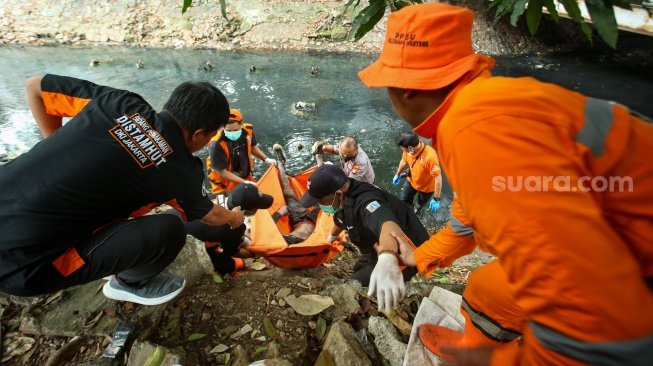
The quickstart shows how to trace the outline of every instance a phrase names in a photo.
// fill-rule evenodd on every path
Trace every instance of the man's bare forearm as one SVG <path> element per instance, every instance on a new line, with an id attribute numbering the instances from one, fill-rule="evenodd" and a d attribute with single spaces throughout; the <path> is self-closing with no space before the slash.
<path id="1" fill-rule="evenodd" d="M 27 93 L 27 97 L 29 106 L 36 123 L 43 137 L 46 138 L 51 135 L 55 131 L 62 126 L 62 118 L 54 115 L 48 114 L 42 97 L 41 82 L 44 76 L 36 76 L 28 78 L 25 82 L 25 85 Z"/>

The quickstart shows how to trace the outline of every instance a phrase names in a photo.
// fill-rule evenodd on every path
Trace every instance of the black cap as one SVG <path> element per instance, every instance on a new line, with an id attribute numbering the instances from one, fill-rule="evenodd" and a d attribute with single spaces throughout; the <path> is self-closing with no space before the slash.
<path id="1" fill-rule="evenodd" d="M 307 208 L 314 206 L 319 200 L 328 195 L 335 192 L 345 184 L 347 180 L 347 176 L 341 168 L 331 164 L 324 164 L 316 169 L 310 176 L 307 183 L 307 191 L 302 197 L 299 202 L 302 207 Z"/>
<path id="2" fill-rule="evenodd" d="M 228 196 L 227 203 L 228 208 L 231 209 L 240 205 L 241 210 L 253 211 L 257 209 L 266 209 L 270 207 L 275 199 L 271 196 L 263 193 L 255 186 L 251 184 L 243 183 L 235 187 Z"/>
<path id="3" fill-rule="evenodd" d="M 396 136 L 395 141 L 398 146 L 406 148 L 410 146 L 417 146 L 419 142 L 419 138 L 417 134 L 411 131 L 409 132 L 403 132 Z"/>

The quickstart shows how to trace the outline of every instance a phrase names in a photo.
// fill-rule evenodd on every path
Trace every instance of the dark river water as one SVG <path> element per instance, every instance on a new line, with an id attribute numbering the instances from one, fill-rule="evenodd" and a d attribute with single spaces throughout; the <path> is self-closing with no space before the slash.
<path id="1" fill-rule="evenodd" d="M 215 83 L 227 97 L 232 107 L 240 109 L 246 122 L 253 122 L 260 147 L 273 158 L 272 145 L 278 143 L 284 146 L 288 158 L 287 167 L 289 173 L 296 173 L 315 164 L 309 153 L 312 142 L 323 139 L 335 144 L 344 135 L 355 135 L 372 161 L 376 174 L 376 184 L 399 195 L 399 189 L 390 184 L 402 152 L 394 144 L 394 136 L 409 128 L 394 112 L 383 89 L 366 89 L 356 74 L 374 60 L 373 56 L 320 53 L 236 52 L 204 50 L 183 50 L 128 48 L 96 48 L 79 49 L 48 47 L 0 47 L 0 152 L 15 156 L 27 150 L 41 139 L 26 102 L 23 82 L 26 77 L 47 73 L 63 74 L 133 91 L 141 95 L 159 111 L 176 85 L 188 80 L 205 80 Z M 541 56 L 499 57 L 493 71 L 495 75 L 532 76 L 545 81 L 554 82 L 594 97 L 615 100 L 645 114 L 653 115 L 653 61 L 642 45 L 632 40 L 631 48 L 616 52 L 600 49 L 590 51 Z M 315 115 L 299 116 L 292 113 L 291 106 L 300 101 L 317 103 Z M 440 210 L 434 220 L 441 222 L 448 218 L 448 210 Z M 258 177 L 267 168 L 257 160 L 254 176 Z M 316 78 L 309 75 L 310 67 L 317 67 L 320 72 Z M 210 72 L 201 69 L 208 60 L 214 66 Z M 445 205 L 449 203 L 451 191 L 445 186 Z M 100 65 L 90 66 L 91 60 L 100 60 Z M 144 68 L 135 67 L 139 60 L 143 60 Z M 208 151 L 202 150 L 197 154 L 204 158 Z M 249 70 L 251 66 L 257 67 L 253 74 Z"/>

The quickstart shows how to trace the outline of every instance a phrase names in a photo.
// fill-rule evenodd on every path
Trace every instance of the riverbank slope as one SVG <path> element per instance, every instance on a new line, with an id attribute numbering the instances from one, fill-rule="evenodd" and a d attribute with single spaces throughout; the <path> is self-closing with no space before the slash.
<path id="1" fill-rule="evenodd" d="M 363 0 L 358 7 L 345 11 L 346 1 L 313 0 L 305 1 L 277 0 L 240 0 L 227 2 L 227 20 L 222 16 L 219 0 L 196 0 L 184 15 L 178 0 L 78 0 L 60 1 L 38 0 L 8 0 L 0 3 L 0 15 L 2 26 L 0 32 L 0 44 L 60 45 L 81 46 L 108 45 L 126 45 L 140 47 L 186 48 L 205 48 L 223 50 L 252 49 L 289 50 L 321 50 L 335 52 L 353 52 L 378 53 L 382 44 L 387 16 L 378 23 L 376 27 L 358 42 L 346 41 L 352 19 L 367 2 Z M 542 52 L 571 48 L 588 43 L 576 25 L 564 18 L 556 25 L 547 15 L 543 19 L 542 24 L 535 37 L 530 36 L 521 21 L 513 28 L 506 18 L 493 27 L 493 14 L 487 13 L 487 3 L 462 0 L 451 2 L 476 11 L 473 39 L 476 50 L 490 55 Z"/>

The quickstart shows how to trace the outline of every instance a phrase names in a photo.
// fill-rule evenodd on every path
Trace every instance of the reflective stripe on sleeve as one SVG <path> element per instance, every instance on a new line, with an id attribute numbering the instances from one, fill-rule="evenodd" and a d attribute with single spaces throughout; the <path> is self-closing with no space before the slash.
<path id="1" fill-rule="evenodd" d="M 472 238 L 474 237 L 473 230 L 468 226 L 464 224 L 460 221 L 454 216 L 452 215 L 450 219 L 450 226 L 453 231 L 457 234 L 462 236 L 466 236 Z"/>
<path id="2" fill-rule="evenodd" d="M 577 340 L 555 331 L 543 325 L 537 323 L 531 322 L 529 326 L 532 332 L 541 344 L 548 349 L 575 360 L 592 365 L 601 366 L 610 366 L 625 365 L 640 366 L 651 365 L 653 358 L 653 335 L 638 339 L 625 341 L 603 342 L 586 342 Z"/>
<path id="3" fill-rule="evenodd" d="M 521 333 L 507 328 L 503 328 L 502 326 L 485 314 L 474 309 L 468 304 L 465 298 L 463 298 L 461 306 L 468 314 L 474 326 L 480 330 L 487 337 L 497 342 L 505 343 L 521 337 Z"/>
<path id="4" fill-rule="evenodd" d="M 588 98 L 585 107 L 585 123 L 581 129 L 575 137 L 576 141 L 586 146 L 591 152 L 596 159 L 605 151 L 605 143 L 614 121 L 613 106 L 612 102 L 592 98 Z"/>

